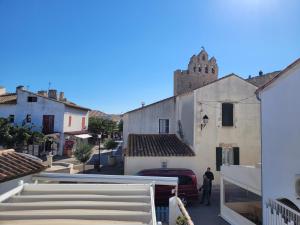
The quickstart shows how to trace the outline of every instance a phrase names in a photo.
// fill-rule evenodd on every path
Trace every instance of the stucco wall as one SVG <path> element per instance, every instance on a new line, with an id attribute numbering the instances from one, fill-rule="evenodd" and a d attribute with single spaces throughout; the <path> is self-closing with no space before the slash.
<path id="1" fill-rule="evenodd" d="M 240 165 L 254 165 L 260 162 L 260 104 L 255 95 L 256 87 L 241 79 L 235 76 L 230 76 L 212 84 L 199 89 L 195 90 L 194 133 L 194 149 L 199 166 L 199 169 L 203 174 L 207 167 L 211 167 L 212 171 L 215 175 L 215 183 L 219 183 L 219 172 L 216 171 L 216 147 L 221 147 L 227 145 L 234 147 L 239 147 L 240 151 Z M 221 106 L 222 102 L 229 102 L 234 103 L 234 127 L 222 127 L 222 113 Z M 208 123 L 201 131 L 201 122 L 204 115 L 207 115 L 209 119 Z"/>
<path id="2" fill-rule="evenodd" d="M 180 122 L 182 129 L 183 139 L 185 143 L 192 147 L 194 143 L 194 93 L 192 92 L 177 96 L 176 97 L 176 122 L 178 126 L 178 131 L 179 131 L 179 126 L 178 124 L 180 120 Z M 180 132 L 178 132 L 178 136 L 180 136 L 179 133 Z"/>
<path id="3" fill-rule="evenodd" d="M 63 132 L 64 106 L 64 104 L 57 102 L 41 97 L 37 97 L 37 102 L 27 102 L 27 97 L 32 95 L 30 93 L 20 90 L 17 91 L 18 96 L 17 97 L 17 101 L 15 121 L 18 124 L 22 124 L 23 120 L 25 119 L 27 114 L 31 114 L 32 121 L 31 123 L 36 130 L 42 131 L 43 123 L 43 115 L 54 115 L 54 132 Z"/>
<path id="4" fill-rule="evenodd" d="M 64 119 L 64 132 L 81 131 L 82 129 L 82 118 L 85 117 L 85 121 L 86 129 L 88 126 L 88 112 L 86 111 L 80 110 L 65 106 Z M 69 116 L 71 116 L 71 126 L 69 126 Z"/>
<path id="5" fill-rule="evenodd" d="M 175 115 L 176 99 L 174 98 L 170 98 L 159 102 L 131 112 L 127 113 L 123 116 L 123 130 L 124 146 L 127 147 L 127 138 L 130 133 L 137 134 L 159 134 L 159 119 L 169 119 L 169 134 L 175 134 L 177 128 L 175 119 Z"/>
<path id="6" fill-rule="evenodd" d="M 11 115 L 15 115 L 16 111 L 16 105 L 14 104 L 0 104 L 0 119 L 1 117 L 6 118 L 8 118 L 10 114 Z"/>
<path id="7" fill-rule="evenodd" d="M 262 158 L 263 200 L 264 204 L 270 199 L 286 198 L 290 200 L 300 208 L 300 200 L 296 198 L 295 189 L 295 175 L 300 173 L 300 150 L 299 152 L 300 140 L 299 136 L 300 130 L 300 123 L 299 119 L 300 111 L 299 90 L 300 80 L 300 64 L 292 69 L 268 87 L 261 93 L 262 115 Z"/>

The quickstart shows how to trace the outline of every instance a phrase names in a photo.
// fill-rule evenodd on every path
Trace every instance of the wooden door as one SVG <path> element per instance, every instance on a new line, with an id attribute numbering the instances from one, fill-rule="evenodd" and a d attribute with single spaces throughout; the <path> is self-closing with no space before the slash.
<path id="1" fill-rule="evenodd" d="M 54 115 L 43 115 L 43 133 L 45 134 L 49 134 L 54 133 Z"/>

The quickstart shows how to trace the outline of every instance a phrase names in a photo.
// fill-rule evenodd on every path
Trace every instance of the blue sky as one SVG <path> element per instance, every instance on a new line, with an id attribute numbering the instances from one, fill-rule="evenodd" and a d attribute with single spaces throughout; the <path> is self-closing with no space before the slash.
<path id="1" fill-rule="evenodd" d="M 19 0 L 0 0 L 0 85 L 5 86 L 9 91 L 13 91 L 17 85 L 23 84 L 33 91 L 47 89 L 50 81 L 52 87 L 64 92 L 67 98 L 81 105 L 111 113 L 121 113 L 140 106 L 141 101 L 149 103 L 171 96 L 173 92 L 173 71 L 177 69 L 185 69 L 191 56 L 198 53 L 203 45 L 211 57 L 215 56 L 219 66 L 219 77 L 233 72 L 245 77 L 251 74 L 257 74 L 259 70 L 269 72 L 283 68 L 300 56 L 300 1 L 296 0 L 160 0 L 99 0 L 95 1 L 61 0 Z"/>

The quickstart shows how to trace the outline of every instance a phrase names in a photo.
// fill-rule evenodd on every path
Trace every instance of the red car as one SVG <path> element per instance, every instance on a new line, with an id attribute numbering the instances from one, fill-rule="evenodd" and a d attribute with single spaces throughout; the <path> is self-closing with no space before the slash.
<path id="1" fill-rule="evenodd" d="M 197 179 L 195 173 L 191 170 L 187 169 L 167 168 L 159 168 L 157 169 L 149 169 L 140 171 L 137 175 L 144 176 L 148 176 L 171 177 L 178 177 L 178 196 L 182 201 L 185 206 L 191 201 L 197 199 L 199 194 L 197 186 Z M 168 204 L 169 198 L 174 196 L 174 191 L 171 191 L 175 188 L 171 186 L 156 185 L 155 190 L 155 201 L 156 205 Z"/>

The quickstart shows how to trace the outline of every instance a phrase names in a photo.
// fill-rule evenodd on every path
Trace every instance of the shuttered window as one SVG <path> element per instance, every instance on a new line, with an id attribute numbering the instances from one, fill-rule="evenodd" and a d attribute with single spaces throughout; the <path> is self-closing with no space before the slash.
<path id="1" fill-rule="evenodd" d="M 217 147 L 216 150 L 216 170 L 219 171 L 222 164 L 233 165 L 240 165 L 240 158 L 239 147 L 234 147 L 231 149 L 224 149 L 220 147 Z"/>
<path id="2" fill-rule="evenodd" d="M 221 147 L 217 147 L 216 150 L 216 171 L 220 171 L 220 168 L 222 164 L 222 149 Z"/>
<path id="3" fill-rule="evenodd" d="M 168 134 L 169 132 L 169 120 L 167 119 L 159 119 L 159 133 L 162 134 Z"/>
<path id="4" fill-rule="evenodd" d="M 233 158 L 234 156 L 233 163 L 235 165 L 240 165 L 240 160 L 239 147 L 234 147 L 233 150 Z"/>
<path id="5" fill-rule="evenodd" d="M 231 103 L 222 103 L 222 126 L 233 126 L 233 104 Z"/>

